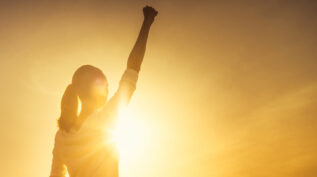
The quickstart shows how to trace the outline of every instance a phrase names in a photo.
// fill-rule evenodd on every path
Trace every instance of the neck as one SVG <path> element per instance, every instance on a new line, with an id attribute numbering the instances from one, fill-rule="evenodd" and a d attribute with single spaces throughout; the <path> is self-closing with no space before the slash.
<path id="1" fill-rule="evenodd" d="M 90 106 L 86 104 L 82 104 L 82 108 L 79 116 L 83 115 L 81 116 L 87 116 L 94 112 L 96 109 L 95 107 Z"/>
<path id="2" fill-rule="evenodd" d="M 82 108 L 77 120 L 75 124 L 75 128 L 78 130 L 81 126 L 81 125 L 85 120 L 88 116 L 96 110 L 96 108 L 94 108 L 85 104 L 82 104 Z"/>

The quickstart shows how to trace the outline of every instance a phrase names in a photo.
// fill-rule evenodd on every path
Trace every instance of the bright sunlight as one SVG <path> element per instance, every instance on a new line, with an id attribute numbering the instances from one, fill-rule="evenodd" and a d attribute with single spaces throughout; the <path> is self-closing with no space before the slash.
<path id="1" fill-rule="evenodd" d="M 145 136 L 145 127 L 136 120 L 129 108 L 122 108 L 119 113 L 119 116 L 117 126 L 113 133 L 113 138 L 114 140 L 117 144 L 117 146 L 120 151 L 120 158 L 121 160 L 127 158 L 138 151 L 144 146 Z"/>

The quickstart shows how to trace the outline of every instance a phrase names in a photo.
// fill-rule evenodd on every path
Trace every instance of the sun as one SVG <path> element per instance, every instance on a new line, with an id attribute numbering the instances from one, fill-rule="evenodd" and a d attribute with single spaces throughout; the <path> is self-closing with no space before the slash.
<path id="1" fill-rule="evenodd" d="M 131 156 L 128 154 L 134 154 L 141 149 L 144 144 L 144 139 L 145 135 L 144 128 L 135 118 L 132 113 L 130 109 L 126 107 L 120 109 L 116 127 L 113 132 L 112 135 L 113 135 L 113 139 L 115 142 L 119 151 L 120 151 L 120 158 L 127 158 L 127 156 Z"/>
<path id="2" fill-rule="evenodd" d="M 141 114 L 137 114 L 136 111 L 126 107 L 119 110 L 119 114 L 115 128 L 110 133 L 111 134 L 110 139 L 107 135 L 107 142 L 114 143 L 116 148 L 119 152 L 119 169 L 121 176 L 130 176 L 131 171 L 134 166 L 131 165 L 139 162 L 139 160 L 145 157 L 144 155 L 149 144 L 150 136 L 149 137 L 150 131 L 148 128 L 148 123 L 147 125 L 141 117 L 137 117 Z M 109 132 L 109 128 L 108 131 Z"/>

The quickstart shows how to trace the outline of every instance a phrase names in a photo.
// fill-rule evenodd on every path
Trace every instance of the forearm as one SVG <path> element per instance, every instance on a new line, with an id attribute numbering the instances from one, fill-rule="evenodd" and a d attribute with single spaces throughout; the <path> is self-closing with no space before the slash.
<path id="1" fill-rule="evenodd" d="M 129 56 L 127 64 L 127 67 L 135 70 L 139 72 L 141 66 L 145 53 L 147 40 L 151 25 L 151 22 L 150 22 L 145 19 L 143 22 L 139 35 L 133 48 Z"/>

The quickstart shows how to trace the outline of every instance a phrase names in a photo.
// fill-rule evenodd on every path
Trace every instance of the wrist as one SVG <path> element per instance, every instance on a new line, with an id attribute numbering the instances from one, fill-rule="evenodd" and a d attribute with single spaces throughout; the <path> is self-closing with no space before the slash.
<path id="1" fill-rule="evenodd" d="M 144 17 L 143 24 L 150 26 L 151 26 L 154 20 L 155 19 L 145 18 Z"/>

